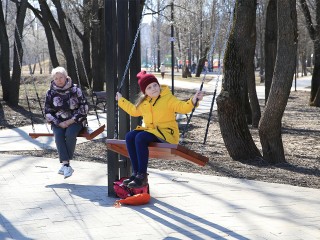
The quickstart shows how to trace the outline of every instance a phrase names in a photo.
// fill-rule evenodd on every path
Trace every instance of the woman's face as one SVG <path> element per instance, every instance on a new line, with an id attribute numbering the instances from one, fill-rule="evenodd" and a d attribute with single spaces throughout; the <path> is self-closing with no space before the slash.
<path id="1" fill-rule="evenodd" d="M 66 83 L 66 81 L 67 77 L 64 74 L 60 73 L 56 73 L 54 76 L 54 81 L 55 85 L 59 87 L 63 87 Z"/>
<path id="2" fill-rule="evenodd" d="M 159 84 L 155 82 L 151 83 L 147 86 L 145 90 L 145 94 L 152 98 L 157 98 L 160 94 L 160 89 L 161 91 Z"/>

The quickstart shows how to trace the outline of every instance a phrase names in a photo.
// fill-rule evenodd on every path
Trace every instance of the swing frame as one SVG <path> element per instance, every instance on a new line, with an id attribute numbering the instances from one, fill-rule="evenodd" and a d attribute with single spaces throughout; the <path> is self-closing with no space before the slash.
<path id="1" fill-rule="evenodd" d="M 167 160 L 171 160 L 188 161 L 196 165 L 205 166 L 209 161 L 208 157 L 206 157 L 178 144 L 162 143 L 151 143 L 149 146 L 149 158 L 153 158 Z M 117 153 L 126 157 L 129 157 L 126 146 L 125 140 L 107 139 L 106 142 L 107 149 Z"/>

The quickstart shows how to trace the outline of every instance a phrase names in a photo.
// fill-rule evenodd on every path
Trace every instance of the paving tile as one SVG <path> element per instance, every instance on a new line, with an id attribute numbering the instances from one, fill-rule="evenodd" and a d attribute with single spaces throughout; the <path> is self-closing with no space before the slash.
<path id="1" fill-rule="evenodd" d="M 150 169 L 151 199 L 149 204 L 141 206 L 128 206 L 124 205 L 119 208 L 112 206 L 117 198 L 107 197 L 107 170 L 106 165 L 98 163 L 74 162 L 73 166 L 76 170 L 73 176 L 66 180 L 57 174 L 57 164 L 56 159 L 37 158 L 24 156 L 2 155 L 0 157 L 0 203 L 0 239 L 134 239 L 260 239 L 320 239 L 320 212 L 314 210 L 320 208 L 320 190 L 246 180 L 160 170 Z"/>

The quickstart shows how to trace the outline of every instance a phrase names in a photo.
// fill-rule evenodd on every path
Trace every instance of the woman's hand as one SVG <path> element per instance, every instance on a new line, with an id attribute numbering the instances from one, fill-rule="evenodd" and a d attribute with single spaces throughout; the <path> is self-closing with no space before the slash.
<path id="1" fill-rule="evenodd" d="M 68 120 L 67 120 L 63 122 L 62 121 L 59 125 L 59 127 L 64 128 L 66 128 L 72 124 L 75 123 L 74 119 L 70 119 Z"/>
<path id="2" fill-rule="evenodd" d="M 122 96 L 123 95 L 119 92 L 117 92 L 116 95 L 115 100 L 118 101 Z"/>
<path id="3" fill-rule="evenodd" d="M 65 121 L 67 124 L 69 126 L 74 123 L 75 123 L 74 119 L 71 118 L 71 119 Z"/>
<path id="4" fill-rule="evenodd" d="M 66 122 L 66 121 L 59 123 L 59 127 L 63 128 L 67 128 L 68 126 Z"/>
<path id="5" fill-rule="evenodd" d="M 199 102 L 200 101 L 203 99 L 204 93 L 203 92 L 198 90 L 195 94 L 192 100 L 193 104 L 195 105 L 198 99 Z"/>

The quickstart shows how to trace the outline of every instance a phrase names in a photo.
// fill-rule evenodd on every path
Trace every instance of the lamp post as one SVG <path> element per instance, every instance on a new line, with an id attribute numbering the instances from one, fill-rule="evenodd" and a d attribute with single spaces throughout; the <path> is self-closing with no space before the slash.
<path id="1" fill-rule="evenodd" d="M 171 23 L 170 21 L 171 27 L 171 68 L 172 84 L 172 94 L 174 94 L 174 65 L 175 61 L 174 52 L 174 40 L 175 42 L 174 35 L 174 25 L 173 27 L 174 21 L 174 7 L 173 3 L 174 1 L 172 0 L 171 5 Z"/>
<path id="2" fill-rule="evenodd" d="M 157 49 L 155 48 L 154 47 L 154 51 L 153 58 L 154 56 L 153 61 L 154 72 L 156 72 L 157 71 L 156 66 L 156 53 Z"/>

